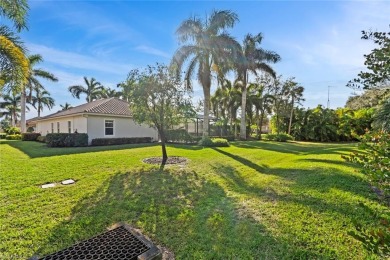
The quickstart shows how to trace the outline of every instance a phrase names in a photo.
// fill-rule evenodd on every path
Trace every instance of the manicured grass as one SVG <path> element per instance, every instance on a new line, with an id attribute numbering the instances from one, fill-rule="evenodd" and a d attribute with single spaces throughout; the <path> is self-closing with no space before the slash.
<path id="1" fill-rule="evenodd" d="M 14 141 L 0 141 L 0 193 L 1 197 L 0 220 L 0 259 L 28 258 L 33 255 L 45 255 L 64 248 L 82 239 L 86 239 L 103 231 L 114 223 L 123 221 L 140 229 L 157 243 L 171 249 L 178 259 L 269 259 L 316 258 L 350 259 L 379 258 L 364 249 L 363 245 L 346 233 L 354 229 L 353 221 L 367 227 L 375 226 L 381 216 L 390 220 L 388 209 L 377 201 L 364 177 L 355 171 L 353 166 L 343 161 L 340 156 L 355 148 L 353 144 L 283 143 L 265 142 L 232 142 L 230 147 L 218 148 L 201 148 L 196 146 L 172 145 L 168 147 L 168 155 L 186 157 L 191 159 L 186 167 L 168 166 L 161 172 L 158 166 L 146 165 L 140 161 L 144 158 L 160 155 L 160 147 L 156 145 L 129 145 L 105 147 L 65 148 L 47 148 L 42 143 Z M 69 178 L 77 180 L 77 184 L 41 190 L 40 184 L 60 181 Z"/>

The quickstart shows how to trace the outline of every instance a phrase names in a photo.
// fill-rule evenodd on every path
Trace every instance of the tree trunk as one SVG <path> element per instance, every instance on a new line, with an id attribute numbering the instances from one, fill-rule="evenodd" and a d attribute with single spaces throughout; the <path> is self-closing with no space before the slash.
<path id="1" fill-rule="evenodd" d="M 242 100 L 241 109 L 241 113 L 240 132 L 240 139 L 242 140 L 246 140 L 246 109 L 247 87 L 246 85 L 247 81 L 247 77 L 246 72 L 243 79 Z"/>
<path id="2" fill-rule="evenodd" d="M 292 96 L 292 106 L 291 110 L 289 123 L 288 132 L 289 136 L 291 134 L 292 118 L 293 118 L 294 102 L 294 96 Z"/>
<path id="3" fill-rule="evenodd" d="M 210 88 L 205 87 L 203 88 L 204 92 L 204 112 L 203 133 L 203 137 L 208 136 L 209 136 L 209 118 L 210 100 Z"/>
<path id="4" fill-rule="evenodd" d="M 257 125 L 256 131 L 256 135 L 258 138 L 260 134 L 261 136 L 261 125 L 260 127 L 260 131 L 259 128 L 260 123 L 259 120 L 260 122 L 259 113 L 259 109 L 256 108 L 256 116 L 257 122 L 256 126 Z"/>
<path id="5" fill-rule="evenodd" d="M 161 128 L 160 127 L 159 134 L 161 138 L 162 157 L 162 165 L 165 165 L 168 158 L 166 148 L 166 144 L 164 143 L 166 143 L 164 130 Z"/>
<path id="6" fill-rule="evenodd" d="M 21 132 L 24 133 L 26 132 L 26 120 L 25 116 L 26 112 L 26 92 L 25 87 L 22 87 L 21 100 Z"/>

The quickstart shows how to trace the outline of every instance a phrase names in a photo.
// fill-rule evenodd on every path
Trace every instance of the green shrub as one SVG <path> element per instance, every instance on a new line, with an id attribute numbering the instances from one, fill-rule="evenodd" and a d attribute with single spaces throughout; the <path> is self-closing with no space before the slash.
<path id="1" fill-rule="evenodd" d="M 5 139 L 7 134 L 5 133 L 0 133 L 0 139 Z"/>
<path id="2" fill-rule="evenodd" d="M 203 137 L 198 143 L 198 145 L 205 147 L 226 147 L 230 146 L 228 141 L 226 139 L 220 138 L 215 138 Z"/>
<path id="3" fill-rule="evenodd" d="M 280 133 L 282 134 L 266 134 L 264 135 L 264 139 L 272 141 L 285 142 L 291 140 L 293 140 L 293 138 L 292 136 L 285 133 Z"/>
<path id="4" fill-rule="evenodd" d="M 46 141 L 46 136 L 38 136 L 36 140 L 36 141 L 45 143 Z"/>
<path id="5" fill-rule="evenodd" d="M 30 126 L 30 127 L 27 128 L 26 132 L 31 133 L 35 132 L 34 131 L 34 128 Z"/>
<path id="6" fill-rule="evenodd" d="M 88 146 L 88 135 L 85 133 L 50 133 L 46 135 L 46 142 L 49 147 L 73 147 Z"/>
<path id="7" fill-rule="evenodd" d="M 14 134 L 12 135 L 7 135 L 6 138 L 8 140 L 21 140 L 22 136 L 19 134 Z"/>
<path id="8" fill-rule="evenodd" d="M 14 135 L 19 134 L 20 136 L 21 132 L 20 129 L 16 127 L 12 127 L 8 128 L 4 131 L 9 135 Z"/>
<path id="9" fill-rule="evenodd" d="M 234 135 L 229 135 L 227 136 L 210 136 L 211 139 L 218 138 L 226 139 L 228 141 L 235 141 L 235 139 Z"/>
<path id="10" fill-rule="evenodd" d="M 152 138 L 150 137 L 135 137 L 133 138 L 100 138 L 92 139 L 92 141 L 91 145 L 94 146 L 114 145 L 128 144 L 145 143 L 150 143 L 152 142 Z"/>
<path id="11" fill-rule="evenodd" d="M 193 142 L 193 140 L 190 134 L 184 129 L 170 129 L 172 130 L 167 130 L 165 133 L 166 141 L 169 142 L 180 142 L 189 143 Z"/>
<path id="12" fill-rule="evenodd" d="M 379 188 L 383 193 L 385 198 L 390 199 L 390 133 L 381 132 L 379 133 L 371 133 L 369 132 L 361 137 L 360 143 L 358 146 L 359 150 L 364 150 L 361 152 L 355 152 L 348 156 L 341 156 L 346 160 L 357 164 L 362 167 L 361 172 L 365 174 L 368 178 L 371 184 Z"/>
<path id="13" fill-rule="evenodd" d="M 36 141 L 37 137 L 41 135 L 40 133 L 23 133 L 22 136 L 22 140 L 25 141 Z"/>

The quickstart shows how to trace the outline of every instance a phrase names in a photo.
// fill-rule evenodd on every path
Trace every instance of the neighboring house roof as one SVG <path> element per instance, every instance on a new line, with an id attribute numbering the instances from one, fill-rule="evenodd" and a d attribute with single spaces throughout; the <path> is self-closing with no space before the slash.
<path id="1" fill-rule="evenodd" d="M 36 119 L 37 121 L 49 119 L 53 118 L 69 116 L 79 114 L 97 114 L 102 115 L 100 114 L 123 116 L 129 117 L 132 115 L 129 108 L 129 104 L 125 101 L 117 98 L 111 97 L 113 98 L 100 99 L 65 110 L 56 112 L 57 113 L 52 114 Z"/>

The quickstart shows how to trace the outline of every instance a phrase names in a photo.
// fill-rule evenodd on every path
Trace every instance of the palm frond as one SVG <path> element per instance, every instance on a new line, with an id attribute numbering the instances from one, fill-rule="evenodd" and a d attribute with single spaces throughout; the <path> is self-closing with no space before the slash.
<path id="1" fill-rule="evenodd" d="M 208 20 L 208 26 L 207 30 L 209 34 L 213 35 L 217 35 L 220 31 L 233 27 L 235 23 L 239 21 L 238 16 L 236 13 L 229 10 L 225 10 L 219 11 L 214 10 Z"/>
<path id="2" fill-rule="evenodd" d="M 193 17 L 182 22 L 181 24 L 176 31 L 176 34 L 178 38 L 179 42 L 186 42 L 190 40 L 195 41 L 196 39 L 203 30 L 203 28 L 202 23 L 200 19 L 196 17 Z"/>

